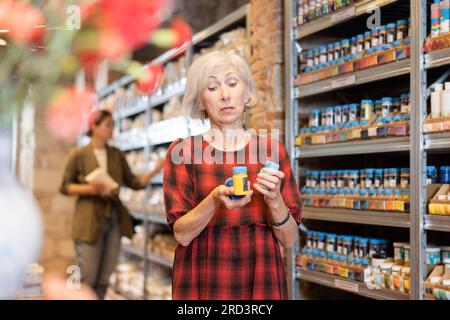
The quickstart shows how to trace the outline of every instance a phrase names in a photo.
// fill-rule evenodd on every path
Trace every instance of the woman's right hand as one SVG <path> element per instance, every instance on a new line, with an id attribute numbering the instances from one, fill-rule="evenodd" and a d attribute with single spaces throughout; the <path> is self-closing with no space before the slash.
<path id="1" fill-rule="evenodd" d="M 97 196 L 105 196 L 108 192 L 107 188 L 104 184 L 98 183 L 94 183 L 92 184 L 88 184 L 88 191 L 90 195 Z"/>
<path id="2" fill-rule="evenodd" d="M 249 190 L 247 195 L 238 200 L 230 200 L 229 196 L 233 195 L 234 191 L 233 187 L 228 187 L 224 185 L 220 185 L 213 190 L 211 194 L 213 199 L 216 203 L 224 205 L 228 209 L 238 209 L 243 207 L 249 203 L 253 194 L 253 190 Z"/>

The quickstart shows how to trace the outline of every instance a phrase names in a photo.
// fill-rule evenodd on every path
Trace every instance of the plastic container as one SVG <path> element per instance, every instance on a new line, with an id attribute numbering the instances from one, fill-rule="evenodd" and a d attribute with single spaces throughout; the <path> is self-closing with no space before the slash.
<path id="1" fill-rule="evenodd" d="M 320 46 L 319 51 L 319 58 L 320 64 L 324 64 L 327 63 L 327 47 L 325 46 Z"/>
<path id="2" fill-rule="evenodd" d="M 364 51 L 364 34 L 358 34 L 356 38 L 356 53 L 360 54 L 361 53 Z"/>
<path id="3" fill-rule="evenodd" d="M 325 244 L 326 234 L 321 232 L 320 231 L 317 235 L 317 249 L 321 251 L 324 251 L 325 249 Z"/>
<path id="4" fill-rule="evenodd" d="M 309 248 L 313 248 L 313 240 L 315 231 L 308 231 L 307 234 L 307 238 L 306 247 Z"/>
<path id="5" fill-rule="evenodd" d="M 326 251 L 330 253 L 336 253 L 337 249 L 337 235 L 333 234 L 328 234 L 326 237 Z"/>
<path id="6" fill-rule="evenodd" d="M 313 109 L 310 114 L 309 123 L 309 127 L 319 127 L 320 123 L 321 111 L 320 109 Z"/>
<path id="7" fill-rule="evenodd" d="M 392 169 L 389 169 L 389 174 L 388 172 L 389 178 L 389 188 L 393 188 L 393 189 L 398 187 L 399 179 L 399 169 L 394 168 L 390 168 Z"/>
<path id="8" fill-rule="evenodd" d="M 310 186 L 312 188 L 318 188 L 319 186 L 319 172 L 317 171 L 311 171 L 311 175 Z"/>
<path id="9" fill-rule="evenodd" d="M 376 100 L 375 103 L 375 108 L 374 106 L 375 114 L 378 117 L 382 116 L 382 100 Z"/>
<path id="10" fill-rule="evenodd" d="M 369 257 L 373 258 L 373 255 L 380 252 L 382 247 L 381 244 L 381 240 L 379 239 L 370 239 L 369 242 Z"/>
<path id="11" fill-rule="evenodd" d="M 333 170 L 334 171 L 330 171 L 328 176 L 330 188 L 335 189 L 337 186 L 337 171 Z"/>
<path id="12" fill-rule="evenodd" d="M 377 47 L 379 44 L 379 29 L 377 28 L 373 28 L 371 32 L 371 47 Z"/>
<path id="13" fill-rule="evenodd" d="M 387 43 L 387 35 L 386 26 L 383 25 L 378 28 L 378 32 L 379 36 L 378 41 L 378 45 L 383 45 Z"/>
<path id="14" fill-rule="evenodd" d="M 344 238 L 343 236 L 337 236 L 336 240 L 337 242 L 337 254 L 341 255 L 343 254 Z"/>
<path id="15" fill-rule="evenodd" d="M 334 60 L 338 60 L 338 59 L 342 58 L 341 51 L 342 53 L 341 48 L 341 42 L 335 42 L 334 45 Z"/>
<path id="16" fill-rule="evenodd" d="M 334 107 L 334 124 L 337 125 L 341 125 L 342 123 L 342 108 L 341 106 L 338 106 Z"/>
<path id="17" fill-rule="evenodd" d="M 375 169 L 365 169 L 365 188 L 369 189 L 373 187 L 375 183 Z"/>
<path id="18" fill-rule="evenodd" d="M 345 39 L 341 41 L 341 46 L 342 56 L 347 56 L 351 54 L 351 44 L 349 39 Z"/>
<path id="19" fill-rule="evenodd" d="M 350 104 L 349 107 L 349 122 L 353 122 L 358 120 L 359 114 L 359 107 L 361 107 L 357 104 Z"/>
<path id="20" fill-rule="evenodd" d="M 396 32 L 397 30 L 396 40 L 402 40 L 407 38 L 408 36 L 408 24 L 407 20 L 398 20 L 396 24 Z"/>
<path id="21" fill-rule="evenodd" d="M 374 105 L 372 100 L 362 100 L 361 103 L 361 119 L 370 120 L 370 119 L 372 116 L 374 109 Z"/>
<path id="22" fill-rule="evenodd" d="M 429 185 L 427 184 L 437 183 L 437 171 L 435 166 L 427 166 L 427 179 L 426 184 Z"/>
<path id="23" fill-rule="evenodd" d="M 426 251 L 426 255 L 427 265 L 437 265 L 441 263 L 441 248 L 437 247 L 427 247 Z"/>
<path id="24" fill-rule="evenodd" d="M 314 55 L 314 66 L 318 66 L 320 63 L 320 50 L 319 48 L 315 48 L 313 51 Z"/>
<path id="25" fill-rule="evenodd" d="M 327 61 L 330 62 L 334 60 L 334 44 L 328 44 L 327 47 Z"/>
<path id="26" fill-rule="evenodd" d="M 367 50 L 371 48 L 371 33 L 372 32 L 368 31 L 364 33 L 364 50 Z"/>
<path id="27" fill-rule="evenodd" d="M 366 189 L 360 189 L 360 202 L 361 210 L 369 210 L 369 201 L 368 197 L 369 191 Z"/>
<path id="28" fill-rule="evenodd" d="M 440 173 L 439 180 L 441 184 L 449 184 L 450 182 L 450 166 L 441 166 L 440 169 Z"/>
<path id="29" fill-rule="evenodd" d="M 446 246 L 448 247 L 441 247 L 441 251 L 442 263 L 445 264 L 450 264 L 450 247 Z"/>
<path id="30" fill-rule="evenodd" d="M 334 109 L 332 107 L 328 107 L 327 109 L 326 107 L 326 121 L 325 125 L 328 126 L 330 126 L 334 125 Z"/>
<path id="31" fill-rule="evenodd" d="M 404 261 L 405 265 L 409 265 L 410 261 L 410 246 L 411 245 L 407 244 L 403 246 L 404 250 Z"/>
<path id="32" fill-rule="evenodd" d="M 408 189 L 410 185 L 410 168 L 402 168 L 400 171 L 400 187 L 403 189 Z"/>
<path id="33" fill-rule="evenodd" d="M 349 122 L 349 107 L 348 105 L 344 105 L 340 107 L 342 112 L 341 114 L 342 120 L 341 124 L 345 124 Z"/>
<path id="34" fill-rule="evenodd" d="M 350 51 L 352 55 L 357 54 L 357 38 L 356 36 L 351 38 L 351 47 Z"/>
<path id="35" fill-rule="evenodd" d="M 375 169 L 374 172 L 374 182 L 373 184 L 374 188 L 379 188 L 383 186 L 383 169 Z"/>
<path id="36" fill-rule="evenodd" d="M 382 100 L 382 111 L 381 115 L 382 117 L 386 117 L 390 116 L 390 115 L 392 111 L 393 102 L 391 97 L 383 97 Z"/>
<path id="37" fill-rule="evenodd" d="M 392 113 L 395 114 L 399 113 L 400 112 L 401 104 L 401 99 L 399 98 L 393 98 L 392 101 Z"/>
<path id="38" fill-rule="evenodd" d="M 339 171 L 337 171 L 337 188 L 339 189 L 343 189 L 345 186 L 345 171 L 341 170 Z"/>
<path id="39" fill-rule="evenodd" d="M 345 236 L 343 239 L 343 253 L 341 253 L 345 256 L 349 256 L 353 255 L 353 237 L 349 236 Z"/>
<path id="40" fill-rule="evenodd" d="M 410 94 L 402 94 L 401 97 L 401 108 L 400 106 L 401 112 L 402 114 L 406 114 L 410 112 Z"/>
<path id="41" fill-rule="evenodd" d="M 320 189 L 325 189 L 326 187 L 327 175 L 327 171 L 319 171 L 319 185 Z"/>
<path id="42" fill-rule="evenodd" d="M 386 44 L 388 44 L 393 43 L 396 39 L 396 24 L 394 23 L 390 23 L 386 25 L 387 35 L 387 40 Z"/>

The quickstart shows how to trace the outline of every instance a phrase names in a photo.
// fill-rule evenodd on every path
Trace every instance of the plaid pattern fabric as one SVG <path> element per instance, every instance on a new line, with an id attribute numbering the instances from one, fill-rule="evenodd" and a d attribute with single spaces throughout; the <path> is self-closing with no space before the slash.
<path id="1" fill-rule="evenodd" d="M 224 207 L 219 208 L 205 229 L 186 247 L 179 245 L 176 250 L 173 273 L 173 299 L 287 299 L 287 288 L 283 261 L 280 252 L 280 248 L 270 226 L 270 214 L 261 194 L 255 190 L 251 202 L 241 209 L 229 210 Z M 232 176 L 232 167 L 244 164 L 238 162 L 237 153 L 230 152 L 226 155 L 234 158 L 233 163 L 218 164 L 212 163 L 194 164 L 193 159 L 211 145 L 199 136 L 173 142 L 170 146 L 164 167 L 164 196 L 167 220 L 171 229 L 176 220 L 191 210 L 199 203 L 217 186 L 224 183 L 227 178 Z M 282 182 L 282 196 L 298 225 L 301 219 L 301 203 L 299 189 L 292 171 L 288 155 L 282 144 L 275 142 L 279 158 L 280 169 L 285 173 L 285 178 Z M 245 149 L 245 164 L 248 170 L 248 178 L 252 186 L 267 157 L 258 158 L 258 164 L 249 163 L 249 152 L 254 150 L 255 144 L 268 146 L 271 142 L 268 138 L 253 136 Z M 177 164 L 172 161 L 173 152 L 182 155 L 185 161 Z M 193 148 L 195 138 L 200 138 L 201 148 Z M 214 149 L 213 155 L 221 151 Z M 180 151 L 182 145 L 186 147 Z"/>

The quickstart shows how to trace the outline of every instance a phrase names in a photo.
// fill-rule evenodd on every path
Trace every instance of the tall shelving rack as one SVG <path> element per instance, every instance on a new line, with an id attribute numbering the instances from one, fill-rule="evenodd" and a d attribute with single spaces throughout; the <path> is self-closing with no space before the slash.
<path id="1" fill-rule="evenodd" d="M 341 209 L 303 208 L 303 218 L 310 220 L 331 221 L 356 224 L 385 226 L 408 229 L 411 248 L 411 290 L 409 295 L 383 290 L 370 290 L 360 284 L 356 294 L 377 299 L 424 299 L 424 285 L 427 269 L 426 261 L 427 233 L 431 231 L 450 232 L 450 216 L 435 216 L 427 214 L 426 181 L 426 171 L 427 157 L 435 151 L 450 151 L 450 134 L 423 134 L 423 123 L 427 114 L 427 97 L 429 93 L 427 75 L 432 69 L 440 68 L 447 72 L 436 81 L 442 82 L 447 77 L 450 63 L 450 49 L 445 49 L 427 54 L 423 54 L 423 44 L 427 34 L 427 15 L 430 3 L 424 0 L 408 1 L 411 19 L 411 57 L 402 61 L 380 66 L 331 79 L 296 87 L 294 81 L 298 68 L 297 57 L 298 43 L 310 36 L 354 19 L 359 19 L 371 8 L 376 6 L 381 8 L 382 15 L 384 7 L 397 5 L 402 1 L 388 0 L 360 1 L 341 11 L 340 16 L 331 14 L 317 19 L 301 26 L 296 26 L 296 1 L 286 0 L 285 4 L 286 86 L 286 144 L 291 156 L 293 167 L 299 179 L 301 172 L 299 162 L 305 159 L 321 159 L 325 157 L 341 155 L 357 155 L 382 153 L 409 153 L 411 176 L 411 205 L 410 214 L 364 212 Z M 351 88 L 381 80 L 408 75 L 410 83 L 411 103 L 411 128 L 410 137 L 375 140 L 364 142 L 352 142 L 317 146 L 295 147 L 294 142 L 300 127 L 300 114 L 304 109 L 303 99 L 320 94 Z M 293 298 L 299 298 L 299 279 L 335 288 L 338 287 L 333 276 L 305 270 L 298 270 L 292 274 Z M 293 251 L 293 260 L 298 250 L 297 246 Z M 344 81 L 336 87 L 336 80 Z M 349 82 L 345 79 L 354 76 Z"/>
<path id="2" fill-rule="evenodd" d="M 116 125 L 116 137 L 119 133 L 120 120 L 141 113 L 145 113 L 146 123 L 140 139 L 135 142 L 126 137 L 120 140 L 127 142 L 115 144 L 122 150 L 127 151 L 138 149 L 143 149 L 145 159 L 149 159 L 149 155 L 156 146 L 170 143 L 177 138 L 181 138 L 201 133 L 199 131 L 207 129 L 208 124 L 201 125 L 197 121 L 184 117 L 185 124 L 184 128 L 180 118 L 163 120 L 174 123 L 168 125 L 169 130 L 162 139 L 152 139 L 150 131 L 152 126 L 150 114 L 152 109 L 166 103 L 173 97 L 182 96 L 185 90 L 185 78 L 178 85 L 160 95 L 150 95 L 144 101 L 121 112 L 114 112 L 114 118 Z M 208 47 L 217 36 L 225 32 L 230 31 L 236 27 L 245 27 L 248 46 L 248 52 L 250 52 L 250 5 L 247 4 L 208 27 L 192 36 L 191 45 L 186 48 L 182 48 L 186 56 L 186 70 L 191 63 L 194 53 L 204 47 Z M 171 269 L 173 262 L 146 251 L 149 232 L 154 224 L 168 226 L 165 217 L 142 212 L 130 211 L 134 218 L 143 222 L 145 233 L 144 251 L 129 245 L 123 245 L 122 249 L 124 253 L 143 259 L 144 265 L 144 273 L 143 298 L 147 292 L 146 281 L 149 271 L 150 261 Z M 100 99 L 106 97 L 117 89 L 128 85 L 134 81 L 132 77 L 126 76 L 110 84 L 98 93 Z M 172 49 L 155 59 L 151 63 L 165 64 L 180 55 L 183 51 L 178 49 Z M 162 185 L 163 177 L 160 173 L 152 179 L 150 186 L 145 192 L 150 192 L 151 186 Z"/>

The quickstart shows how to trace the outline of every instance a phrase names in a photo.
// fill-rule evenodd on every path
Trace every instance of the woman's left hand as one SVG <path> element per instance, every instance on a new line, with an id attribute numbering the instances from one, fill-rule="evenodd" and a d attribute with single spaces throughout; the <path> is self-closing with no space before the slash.
<path id="1" fill-rule="evenodd" d="M 269 207 L 276 207 L 283 201 L 280 188 L 281 188 L 281 182 L 285 175 L 282 171 L 276 170 L 269 168 L 264 168 L 264 170 L 258 174 L 254 188 L 262 194 L 264 195 L 264 200 Z"/>

